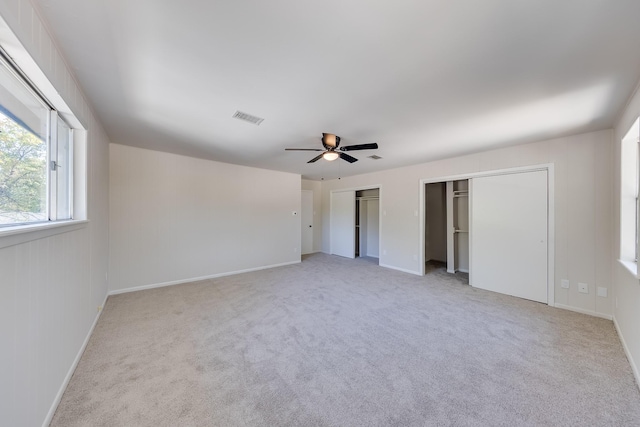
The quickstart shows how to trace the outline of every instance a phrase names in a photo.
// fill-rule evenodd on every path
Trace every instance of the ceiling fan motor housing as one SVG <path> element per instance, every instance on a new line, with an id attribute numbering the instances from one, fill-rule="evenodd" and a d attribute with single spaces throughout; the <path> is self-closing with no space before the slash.
<path id="1" fill-rule="evenodd" d="M 328 150 L 332 151 L 339 147 L 340 142 L 341 138 L 338 136 L 333 134 L 323 133 L 322 142 L 323 146 Z"/>

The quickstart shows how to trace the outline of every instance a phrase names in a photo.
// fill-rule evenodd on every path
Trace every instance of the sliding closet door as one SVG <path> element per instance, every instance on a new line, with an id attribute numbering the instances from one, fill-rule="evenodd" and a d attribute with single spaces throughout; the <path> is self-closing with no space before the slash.
<path id="1" fill-rule="evenodd" d="M 355 191 L 331 192 L 330 219 L 330 250 L 331 254 L 339 255 L 344 257 L 355 258 Z"/>
<path id="2" fill-rule="evenodd" d="M 547 303 L 548 299 L 547 292 L 547 232 L 548 224 L 547 171 L 528 172 L 476 178 L 471 180 L 471 240 L 470 245 L 471 253 L 470 282 L 472 286 L 540 302 Z"/>

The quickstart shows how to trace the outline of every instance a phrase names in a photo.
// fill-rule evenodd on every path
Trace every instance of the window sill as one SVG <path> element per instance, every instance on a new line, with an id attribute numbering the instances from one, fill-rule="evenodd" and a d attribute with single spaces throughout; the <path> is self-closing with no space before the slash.
<path id="1" fill-rule="evenodd" d="M 636 278 L 639 278 L 638 273 L 638 266 L 636 262 L 632 261 L 624 260 L 619 260 L 621 259 L 617 260 Z"/>
<path id="2" fill-rule="evenodd" d="M 0 228 L 0 249 L 3 248 L 16 245 L 35 240 L 46 238 L 51 236 L 85 228 L 89 222 L 88 220 L 70 220 L 66 221 L 60 221 L 16 226 L 12 227 Z"/>

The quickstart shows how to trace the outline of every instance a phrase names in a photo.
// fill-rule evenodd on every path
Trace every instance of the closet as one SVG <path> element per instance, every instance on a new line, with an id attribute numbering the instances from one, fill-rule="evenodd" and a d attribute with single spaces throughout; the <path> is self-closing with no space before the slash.
<path id="1" fill-rule="evenodd" d="M 330 253 L 348 258 L 363 257 L 379 258 L 379 199 L 380 191 L 377 189 L 332 191 L 330 197 Z"/>
<path id="2" fill-rule="evenodd" d="M 425 262 L 439 262 L 446 263 L 448 273 L 454 273 L 458 271 L 468 273 L 469 269 L 469 203 L 468 180 L 459 180 L 425 184 Z"/>
<path id="3" fill-rule="evenodd" d="M 356 191 L 356 208 L 355 217 L 356 221 L 355 244 L 355 257 L 368 257 L 379 258 L 379 189 L 369 189 Z"/>
<path id="4" fill-rule="evenodd" d="M 445 263 L 447 262 L 447 220 L 446 209 L 447 205 L 446 198 L 446 182 L 427 184 L 425 187 L 425 214 L 426 218 L 425 227 L 425 262 L 434 261 Z"/>
<path id="5" fill-rule="evenodd" d="M 539 302 L 552 304 L 554 300 L 551 260 L 549 253 L 553 233 L 549 189 L 552 188 L 547 167 L 543 166 L 526 170 L 507 170 L 487 172 L 465 179 L 425 184 L 424 205 L 425 220 L 424 227 L 424 243 L 425 263 L 440 262 L 440 269 L 445 264 L 448 273 L 467 272 L 471 286 Z"/>

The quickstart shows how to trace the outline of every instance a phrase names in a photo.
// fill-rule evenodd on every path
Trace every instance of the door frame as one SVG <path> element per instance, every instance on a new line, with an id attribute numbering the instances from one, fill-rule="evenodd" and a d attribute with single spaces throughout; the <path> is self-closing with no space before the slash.
<path id="1" fill-rule="evenodd" d="M 301 189 L 301 205 L 300 214 L 301 223 L 303 215 L 302 213 L 304 207 L 302 201 L 303 197 L 302 196 L 304 194 L 311 194 L 311 213 L 310 211 L 312 227 L 311 240 L 311 250 L 308 254 L 314 253 L 314 244 L 315 224 L 314 205 L 314 201 L 315 195 L 313 190 L 309 190 Z M 304 256 L 303 249 L 303 232 L 301 232 L 300 253 Z"/>
<path id="2" fill-rule="evenodd" d="M 354 203 L 356 202 L 355 198 L 355 194 L 357 191 L 366 190 L 379 189 L 379 222 L 378 226 L 379 246 L 379 264 L 382 257 L 381 249 L 382 247 L 381 243 L 383 234 L 382 233 L 383 226 L 382 213 L 382 207 L 383 185 L 368 185 L 366 186 L 356 187 L 352 187 L 330 190 L 329 195 L 329 230 L 328 234 L 329 238 L 329 254 L 332 254 L 331 245 L 331 214 L 332 208 L 331 204 L 332 202 L 332 194 L 337 193 L 350 191 L 354 191 Z M 355 217 L 354 219 L 354 229 L 355 227 Z M 354 259 L 355 257 L 355 248 L 354 250 Z M 354 237 L 355 240 L 355 234 Z"/>
<path id="3" fill-rule="evenodd" d="M 425 205 L 425 184 L 470 179 L 477 177 L 493 176 L 538 171 L 547 171 L 547 217 L 547 290 L 548 300 L 547 305 L 551 306 L 555 306 L 555 189 L 555 185 L 554 164 L 550 163 L 541 164 L 461 174 L 420 179 L 420 238 L 419 259 L 421 260 L 420 271 L 420 275 L 425 276 L 425 222 L 426 218 Z M 471 248 L 471 241 L 473 238 L 473 233 L 471 227 L 471 215 L 469 218 L 470 225 L 469 232 L 469 262 L 470 266 L 473 255 Z M 470 278 L 472 273 L 470 270 Z"/>

